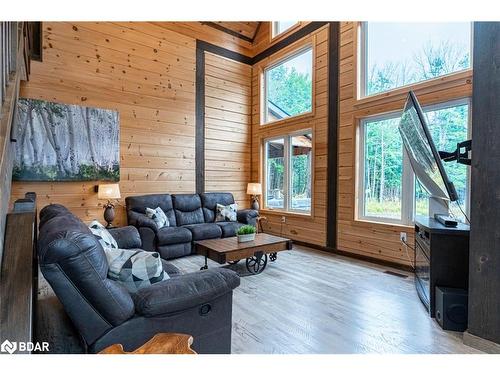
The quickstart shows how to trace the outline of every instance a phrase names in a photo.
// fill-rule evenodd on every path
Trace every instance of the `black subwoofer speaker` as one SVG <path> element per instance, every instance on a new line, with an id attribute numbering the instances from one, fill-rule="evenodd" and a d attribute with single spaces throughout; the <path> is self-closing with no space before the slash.
<path id="1" fill-rule="evenodd" d="M 467 329 L 468 311 L 468 295 L 466 290 L 462 289 L 443 287 L 436 287 L 435 300 L 435 317 L 440 326 L 444 329 L 447 330 L 463 332 Z"/>

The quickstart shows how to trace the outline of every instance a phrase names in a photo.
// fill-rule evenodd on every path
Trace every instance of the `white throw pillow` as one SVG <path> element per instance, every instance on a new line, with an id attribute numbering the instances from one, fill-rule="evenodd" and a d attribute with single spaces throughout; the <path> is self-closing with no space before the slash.
<path id="1" fill-rule="evenodd" d="M 146 216 L 149 218 L 154 220 L 156 224 L 158 229 L 160 229 L 164 227 L 169 227 L 169 221 L 166 215 L 163 210 L 159 207 L 155 208 L 157 209 L 146 208 Z"/>
<path id="2" fill-rule="evenodd" d="M 117 249 L 118 247 L 117 242 L 105 227 L 101 223 L 94 219 L 89 226 L 89 228 L 91 231 L 97 238 L 104 249 Z"/>
<path id="3" fill-rule="evenodd" d="M 236 203 L 225 206 L 220 204 L 217 204 L 216 211 L 217 211 L 216 216 L 216 221 L 233 221 L 233 222 L 237 221 L 237 215 L 238 205 L 239 204 Z"/>

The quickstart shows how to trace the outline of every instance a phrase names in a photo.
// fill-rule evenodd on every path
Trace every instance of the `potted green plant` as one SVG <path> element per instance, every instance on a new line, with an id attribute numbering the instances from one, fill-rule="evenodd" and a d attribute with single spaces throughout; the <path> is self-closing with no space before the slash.
<path id="1" fill-rule="evenodd" d="M 254 226 L 250 225 L 245 225 L 241 227 L 240 227 L 237 232 L 237 236 L 238 242 L 247 242 L 255 240 L 256 229 Z"/>

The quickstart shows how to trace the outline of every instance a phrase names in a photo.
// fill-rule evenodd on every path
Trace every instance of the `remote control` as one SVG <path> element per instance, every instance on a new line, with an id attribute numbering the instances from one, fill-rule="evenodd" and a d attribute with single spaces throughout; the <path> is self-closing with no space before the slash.
<path id="1" fill-rule="evenodd" d="M 439 214 L 435 214 L 434 216 L 435 220 L 436 220 L 442 224 L 447 227 L 455 227 L 459 224 L 458 223 L 455 218 L 451 217 L 451 216 Z"/>

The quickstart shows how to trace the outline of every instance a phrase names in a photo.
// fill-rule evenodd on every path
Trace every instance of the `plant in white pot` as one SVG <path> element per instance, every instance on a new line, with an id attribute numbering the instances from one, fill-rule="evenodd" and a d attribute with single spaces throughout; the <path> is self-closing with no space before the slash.
<path id="1" fill-rule="evenodd" d="M 245 225 L 241 227 L 240 227 L 237 232 L 237 236 L 238 242 L 247 242 L 255 240 L 256 229 L 254 226 L 250 225 Z"/>

